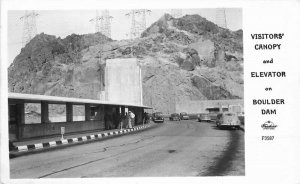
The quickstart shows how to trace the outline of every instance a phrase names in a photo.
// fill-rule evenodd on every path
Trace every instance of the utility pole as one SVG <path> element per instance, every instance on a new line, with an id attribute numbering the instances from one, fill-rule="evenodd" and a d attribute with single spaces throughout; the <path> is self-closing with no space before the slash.
<path id="1" fill-rule="evenodd" d="M 137 38 L 137 37 L 141 36 L 141 34 L 146 28 L 146 15 L 147 13 L 150 14 L 151 10 L 141 9 L 137 9 L 139 10 L 132 10 L 128 13 L 125 15 L 129 17 L 131 16 L 131 23 L 130 34 L 129 34 L 131 39 Z"/>
<path id="2" fill-rule="evenodd" d="M 109 38 L 111 38 L 111 20 L 113 17 L 109 15 L 109 11 L 107 10 L 103 10 L 101 11 L 101 15 L 100 17 L 99 12 L 100 11 L 96 10 L 96 17 L 90 20 L 90 22 L 94 22 L 95 24 L 95 33 L 100 32 L 104 35 Z"/>
<path id="3" fill-rule="evenodd" d="M 23 21 L 23 31 L 22 44 L 23 48 L 27 43 L 29 43 L 31 39 L 35 36 L 36 36 L 37 32 L 36 17 L 40 15 L 34 12 L 36 11 L 25 11 L 25 12 L 24 16 L 20 17 L 20 20 Z"/>
<path id="4" fill-rule="evenodd" d="M 171 9 L 171 16 L 175 18 L 179 18 L 182 17 L 182 9 Z"/>
<path id="5" fill-rule="evenodd" d="M 219 8 L 217 9 L 216 10 L 216 24 L 221 27 L 226 28 L 227 28 L 226 14 L 225 9 L 226 8 Z"/>

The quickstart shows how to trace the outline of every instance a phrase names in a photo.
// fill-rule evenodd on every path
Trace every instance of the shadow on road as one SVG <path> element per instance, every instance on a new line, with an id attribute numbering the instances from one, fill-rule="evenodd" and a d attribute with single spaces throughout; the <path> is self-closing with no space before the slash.
<path id="1" fill-rule="evenodd" d="M 213 128 L 211 129 L 218 130 L 222 130 L 220 131 L 227 130 L 232 131 L 241 130 L 237 128 L 226 127 L 220 128 L 215 125 L 210 126 Z"/>
<path id="2" fill-rule="evenodd" d="M 233 160 L 237 159 L 239 150 L 244 146 L 240 144 L 241 140 L 243 143 L 244 136 L 236 131 L 237 129 L 225 129 L 227 130 L 231 130 L 230 133 L 230 141 L 226 149 L 220 158 L 216 158 L 214 163 L 208 170 L 204 175 L 205 176 L 222 176 L 226 175 L 227 172 L 231 170 Z M 223 131 L 220 129 L 215 125 L 210 126 L 214 129 Z M 243 157 L 241 161 L 244 162 L 244 154 Z"/>

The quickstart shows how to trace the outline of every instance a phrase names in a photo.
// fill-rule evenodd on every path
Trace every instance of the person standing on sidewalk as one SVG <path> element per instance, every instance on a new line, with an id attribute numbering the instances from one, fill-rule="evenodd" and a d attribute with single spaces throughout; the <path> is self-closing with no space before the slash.
<path id="1" fill-rule="evenodd" d="M 143 123 L 146 124 L 147 122 L 147 113 L 145 111 L 143 114 Z"/>
<path id="2" fill-rule="evenodd" d="M 132 128 L 131 119 L 130 114 L 131 116 L 131 111 L 129 111 L 126 117 L 127 123 L 127 128 Z"/>
<path id="3" fill-rule="evenodd" d="M 131 127 L 135 125 L 135 114 L 134 113 L 130 111 L 130 117 Z"/>

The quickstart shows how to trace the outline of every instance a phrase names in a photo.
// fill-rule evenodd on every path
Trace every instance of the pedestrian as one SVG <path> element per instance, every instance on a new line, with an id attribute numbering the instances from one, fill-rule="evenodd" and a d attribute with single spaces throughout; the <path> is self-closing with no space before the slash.
<path id="1" fill-rule="evenodd" d="M 128 128 L 132 128 L 132 120 L 131 115 L 132 117 L 131 112 L 132 111 L 129 111 L 127 117 L 128 124 Z"/>
<path id="2" fill-rule="evenodd" d="M 105 129 L 108 130 L 109 128 L 109 116 L 107 112 L 106 112 L 104 116 Z"/>
<path id="3" fill-rule="evenodd" d="M 119 112 L 115 112 L 114 114 L 113 112 L 113 124 L 115 129 L 117 129 L 118 128 L 121 121 L 121 117 Z"/>
<path id="4" fill-rule="evenodd" d="M 143 124 L 146 124 L 147 118 L 147 113 L 145 111 L 143 114 Z"/>
<path id="5" fill-rule="evenodd" d="M 123 124 L 124 122 L 123 126 L 126 128 L 128 128 L 128 113 L 126 112 L 123 118 Z"/>
<path id="6" fill-rule="evenodd" d="M 126 126 L 126 115 L 122 114 L 120 114 L 120 124 L 119 129 L 121 129 L 122 130 L 125 124 L 125 128 Z"/>
<path id="7" fill-rule="evenodd" d="M 134 113 L 130 111 L 131 127 L 134 125 L 135 125 L 135 114 Z"/>

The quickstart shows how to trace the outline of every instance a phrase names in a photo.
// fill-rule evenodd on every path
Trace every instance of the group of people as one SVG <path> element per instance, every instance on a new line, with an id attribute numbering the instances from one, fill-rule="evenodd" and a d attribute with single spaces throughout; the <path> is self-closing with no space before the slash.
<path id="1" fill-rule="evenodd" d="M 105 129 L 115 129 L 128 128 L 132 128 L 136 121 L 136 117 L 134 113 L 130 111 L 127 113 L 125 113 L 125 115 L 120 114 L 122 113 L 117 113 L 119 112 L 108 114 L 110 113 L 106 113 L 104 117 L 105 125 Z"/>

